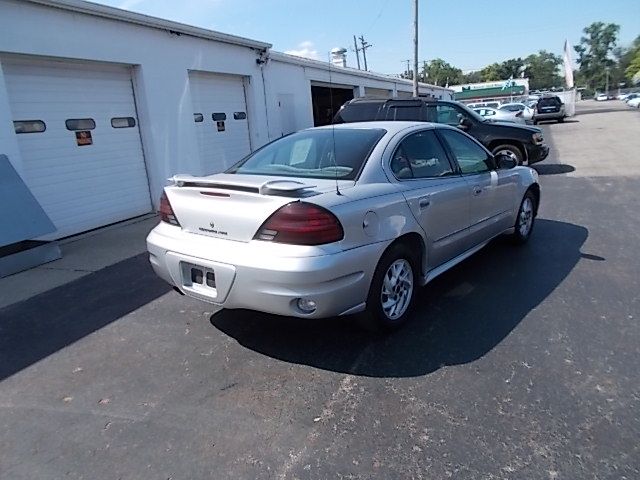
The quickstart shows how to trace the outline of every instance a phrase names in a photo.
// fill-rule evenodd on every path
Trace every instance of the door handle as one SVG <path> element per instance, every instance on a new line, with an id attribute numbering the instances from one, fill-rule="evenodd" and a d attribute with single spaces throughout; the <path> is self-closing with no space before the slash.
<path id="1" fill-rule="evenodd" d="M 423 197 L 419 199 L 419 208 L 422 209 L 427 208 L 430 204 L 430 198 L 428 197 Z"/>
<path id="2" fill-rule="evenodd" d="M 476 185 L 476 186 L 473 187 L 473 192 L 476 196 L 481 194 L 483 190 L 481 187 Z"/>

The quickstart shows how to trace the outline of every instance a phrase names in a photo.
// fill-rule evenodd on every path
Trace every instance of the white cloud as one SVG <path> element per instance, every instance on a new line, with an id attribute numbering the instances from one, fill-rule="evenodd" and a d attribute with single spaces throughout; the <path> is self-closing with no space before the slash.
<path id="1" fill-rule="evenodd" d="M 316 49 L 313 42 L 307 40 L 302 42 L 298 44 L 297 49 L 287 50 L 284 53 L 288 54 L 317 60 L 321 59 L 320 58 Z"/>

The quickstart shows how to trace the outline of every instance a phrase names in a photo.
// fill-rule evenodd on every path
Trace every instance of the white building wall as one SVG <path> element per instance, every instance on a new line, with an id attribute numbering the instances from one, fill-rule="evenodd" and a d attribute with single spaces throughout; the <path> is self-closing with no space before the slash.
<path id="1" fill-rule="evenodd" d="M 193 112 L 188 80 L 188 70 L 195 70 L 249 76 L 247 92 L 247 112 L 251 128 L 252 145 L 259 146 L 268 141 L 260 67 L 255 63 L 259 53 L 250 48 L 184 35 L 177 35 L 158 29 L 12 0 L 0 0 L 0 32 L 0 55 L 7 53 L 126 64 L 134 66 L 134 88 L 138 110 L 138 116 L 153 199 L 157 201 L 167 178 L 177 172 L 202 173 L 193 123 Z M 9 118 L 4 118 L 9 109 L 1 108 L 0 127 L 0 139 L 15 137 Z M 14 138 L 2 147 L 19 168 L 21 163 Z M 8 102 L 4 82 L 0 82 L 0 107 Z"/>

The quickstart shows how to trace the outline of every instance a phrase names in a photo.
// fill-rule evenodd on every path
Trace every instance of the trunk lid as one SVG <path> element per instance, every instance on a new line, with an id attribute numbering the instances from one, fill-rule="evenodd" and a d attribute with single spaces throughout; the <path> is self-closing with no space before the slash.
<path id="1" fill-rule="evenodd" d="M 182 229 L 191 233 L 236 241 L 246 242 L 250 241 L 267 218 L 281 207 L 294 201 L 314 198 L 326 193 L 336 192 L 336 180 L 305 178 L 228 174 L 217 174 L 204 177 L 195 177 L 187 175 L 177 175 L 172 178 L 173 185 L 164 188 L 170 203 Z M 342 180 L 338 182 L 340 190 L 354 186 L 354 182 Z"/>

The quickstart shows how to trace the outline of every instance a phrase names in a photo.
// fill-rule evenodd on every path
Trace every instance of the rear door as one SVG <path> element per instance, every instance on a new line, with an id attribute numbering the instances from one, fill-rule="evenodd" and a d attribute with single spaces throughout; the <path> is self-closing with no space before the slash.
<path id="1" fill-rule="evenodd" d="M 465 250 L 466 230 L 469 222 L 468 187 L 467 183 L 453 168 L 442 145 L 433 130 L 423 130 L 408 135 L 397 145 L 390 162 L 390 169 L 407 201 L 414 216 L 423 228 L 427 241 L 427 261 L 429 270 L 442 264 L 456 256 Z"/>

